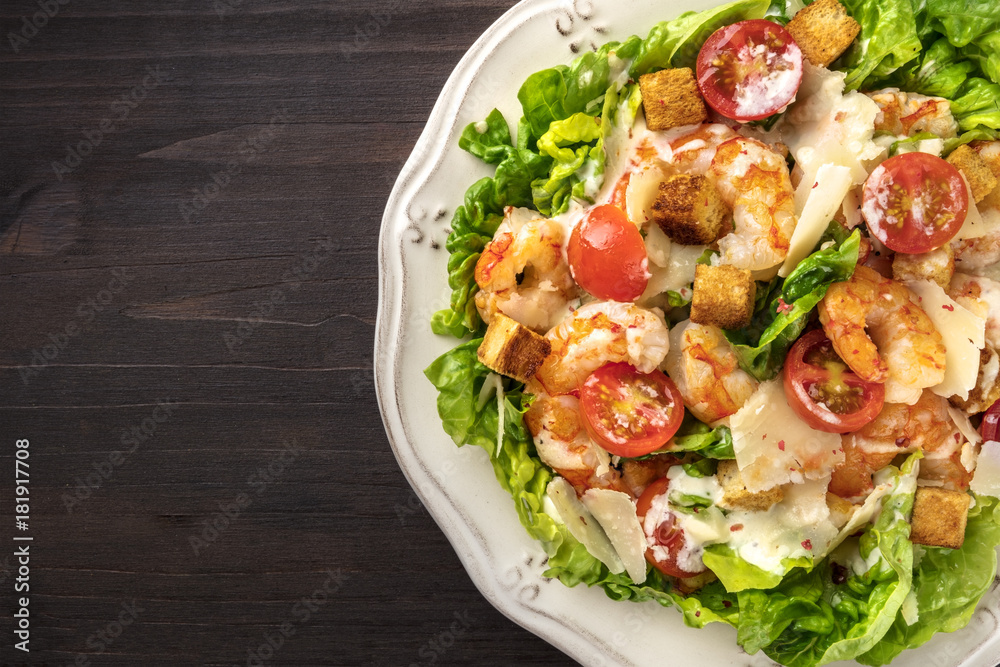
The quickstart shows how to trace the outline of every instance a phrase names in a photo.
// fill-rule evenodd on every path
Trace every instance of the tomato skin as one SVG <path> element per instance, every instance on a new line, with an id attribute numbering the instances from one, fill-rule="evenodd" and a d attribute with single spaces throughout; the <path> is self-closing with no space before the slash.
<path id="1" fill-rule="evenodd" d="M 841 382 L 855 392 L 854 401 L 861 404 L 848 412 L 838 413 L 817 402 L 814 394 L 828 385 L 834 372 L 828 368 L 811 363 L 810 357 L 817 355 L 839 359 L 833 349 L 832 344 L 822 330 L 817 329 L 804 335 L 792 346 L 786 359 L 783 371 L 783 383 L 788 404 L 811 428 L 830 433 L 848 433 L 858 430 L 875 419 L 883 408 L 885 391 L 883 384 L 865 381 L 852 372 L 840 361 L 843 368 L 838 374 Z"/>
<path id="2" fill-rule="evenodd" d="M 646 560 L 663 574 L 673 577 L 685 578 L 697 575 L 706 569 L 695 572 L 685 570 L 678 565 L 677 557 L 685 542 L 684 531 L 676 524 L 676 514 L 667 511 L 662 517 L 656 517 L 659 521 L 653 538 L 657 545 L 667 550 L 666 556 L 661 551 L 659 560 L 657 554 L 649 544 L 650 537 L 646 536 L 647 541 Z M 647 513 L 651 510 L 655 499 L 667 493 L 669 486 L 669 479 L 665 477 L 651 483 L 637 501 L 637 514 L 645 534 L 646 530 L 645 525 Z"/>
<path id="3" fill-rule="evenodd" d="M 581 386 L 579 396 L 584 425 L 592 439 L 611 454 L 629 458 L 646 455 L 664 446 L 679 428 L 683 420 L 684 409 L 681 395 L 671 379 L 658 370 L 643 375 L 627 362 L 607 363 L 593 372 Z"/>
<path id="4" fill-rule="evenodd" d="M 736 23 L 719 29 L 708 38 L 700 50 L 696 65 L 698 86 L 706 102 L 722 116 L 743 122 L 762 119 L 782 110 L 793 100 L 801 83 L 803 68 L 801 49 L 783 26 L 764 19 L 754 19 Z"/>
<path id="5" fill-rule="evenodd" d="M 1000 440 L 1000 400 L 997 400 L 983 415 L 979 429 L 980 433 L 985 441 L 996 441 Z"/>
<path id="6" fill-rule="evenodd" d="M 649 280 L 648 263 L 644 241 L 638 229 L 617 206 L 606 204 L 592 208 L 573 230 L 567 248 L 567 257 L 574 280 L 585 290 L 599 299 L 630 302 L 642 295 Z"/>
<path id="7" fill-rule="evenodd" d="M 872 234 L 889 248 L 897 252 L 916 254 L 928 252 L 942 246 L 955 236 L 964 223 L 969 205 L 966 186 L 958 169 L 941 158 L 921 152 L 910 152 L 890 158 L 874 169 L 864 184 L 862 202 L 862 213 Z"/>

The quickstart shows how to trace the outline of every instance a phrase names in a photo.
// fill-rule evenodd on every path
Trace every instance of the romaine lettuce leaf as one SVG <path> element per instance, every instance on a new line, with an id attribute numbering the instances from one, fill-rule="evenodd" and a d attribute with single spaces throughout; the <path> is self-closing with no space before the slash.
<path id="1" fill-rule="evenodd" d="M 810 313 L 823 297 L 831 283 L 849 279 L 857 262 L 860 244 L 860 234 L 856 229 L 847 239 L 829 248 L 816 251 L 801 261 L 783 282 L 776 277 L 765 289 L 758 288 L 758 300 L 750 327 L 737 330 L 724 330 L 724 334 L 730 342 L 742 368 L 760 381 L 772 380 L 782 368 L 788 350 L 805 328 Z"/>
<path id="2" fill-rule="evenodd" d="M 970 511 L 963 547 L 957 550 L 935 547 L 916 547 L 921 553 L 914 571 L 913 591 L 916 597 L 918 617 L 917 623 L 909 626 L 900 613 L 881 641 L 873 648 L 856 659 L 864 665 L 886 665 L 904 650 L 920 646 L 938 632 L 951 632 L 966 626 L 979 600 L 989 589 L 993 582 L 997 566 L 996 547 L 1000 542 L 1000 500 L 986 496 L 976 496 L 976 505 Z"/>
<path id="3" fill-rule="evenodd" d="M 845 69 L 847 74 L 845 82 L 846 90 L 855 90 L 861 88 L 874 88 L 878 80 L 887 77 L 905 64 L 919 56 L 922 48 L 912 0 L 841 0 L 847 11 L 861 25 L 861 31 L 850 48 L 833 66 L 837 69 Z"/>
<path id="4" fill-rule="evenodd" d="M 967 80 L 960 88 L 951 103 L 951 110 L 963 131 L 969 131 L 981 126 L 995 130 L 1000 129 L 1000 84 L 994 83 L 978 77 Z"/>
<path id="5" fill-rule="evenodd" d="M 449 287 L 453 290 L 449 309 L 440 310 L 432 315 L 431 326 L 433 333 L 458 337 L 479 331 L 484 327 L 473 300 L 478 289 L 474 276 L 476 264 L 482 250 L 491 239 L 502 219 L 502 208 L 498 200 L 495 180 L 485 176 L 467 189 L 464 204 L 457 209 L 452 220 L 452 230 L 447 239 L 446 248 L 450 254 L 448 263 Z"/>
<path id="6" fill-rule="evenodd" d="M 950 42 L 957 47 L 963 47 L 982 36 L 1000 30 L 1000 14 L 995 0 L 925 0 L 926 20 L 940 32 L 947 36 Z"/>

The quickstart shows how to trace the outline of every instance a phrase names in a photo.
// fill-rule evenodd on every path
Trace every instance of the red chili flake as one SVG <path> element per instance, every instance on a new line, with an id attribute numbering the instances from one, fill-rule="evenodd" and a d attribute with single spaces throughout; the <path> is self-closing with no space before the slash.
<path id="1" fill-rule="evenodd" d="M 812 550 L 812 545 L 811 540 L 807 539 L 801 542 L 801 546 L 807 550 Z"/>
<path id="2" fill-rule="evenodd" d="M 762 440 L 765 439 L 766 439 L 767 435 L 766 433 L 762 435 Z"/>
<path id="3" fill-rule="evenodd" d="M 942 304 L 942 308 L 948 311 L 952 312 L 954 311 L 954 307 L 952 305 L 948 304 L 944 304 L 943 306 Z"/>
<path id="4" fill-rule="evenodd" d="M 745 150 L 743 150 L 739 153 L 742 155 L 746 155 L 749 153 Z"/>
<path id="5" fill-rule="evenodd" d="M 730 528 L 731 532 L 736 532 L 743 529 L 743 524 L 742 524 L 736 523 L 738 524 L 733 524 Z"/>
<path id="6" fill-rule="evenodd" d="M 732 604 L 731 602 L 727 600 L 723 600 L 723 605 L 725 608 L 729 608 L 733 605 Z"/>
<path id="7" fill-rule="evenodd" d="M 854 349 L 852 352 L 852 354 L 858 354 L 859 352 L 859 350 L 858 349 Z"/>
<path id="8" fill-rule="evenodd" d="M 797 470 L 793 467 L 791 467 L 788 469 L 792 472 L 794 472 Z"/>
<path id="9" fill-rule="evenodd" d="M 812 187 L 812 189 L 816 189 L 814 188 L 818 187 L 818 182 L 816 182 Z"/>
<path id="10" fill-rule="evenodd" d="M 778 305 L 776 311 L 779 313 L 785 313 L 789 312 L 793 310 L 793 306 L 786 303 L 780 296 L 778 299 Z"/>
<path id="11" fill-rule="evenodd" d="M 785 451 L 785 441 L 783 440 L 779 440 L 778 445 L 779 450 L 781 451 Z"/>
<path id="12" fill-rule="evenodd" d="M 700 611 L 696 611 L 695 614 L 696 617 L 700 617 Z"/>

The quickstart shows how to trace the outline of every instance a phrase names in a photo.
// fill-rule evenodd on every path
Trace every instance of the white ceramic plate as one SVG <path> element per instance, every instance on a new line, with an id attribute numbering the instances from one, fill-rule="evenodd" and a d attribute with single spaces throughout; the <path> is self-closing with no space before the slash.
<path id="1" fill-rule="evenodd" d="M 457 448 L 443 431 L 435 407 L 436 393 L 421 372 L 438 356 L 454 346 L 455 340 L 433 335 L 428 327 L 431 313 L 448 305 L 445 240 L 448 224 L 468 185 L 491 172 L 490 168 L 457 147 L 458 135 L 468 123 L 480 120 L 497 106 L 511 123 L 521 116 L 515 93 L 527 76 L 541 68 L 571 61 L 577 52 L 634 34 L 645 35 L 655 22 L 719 4 L 716 0 L 525 0 L 506 13 L 473 45 L 447 81 L 424 131 L 393 188 L 382 222 L 379 254 L 380 296 L 375 347 L 375 384 L 387 434 L 398 462 L 417 494 L 450 540 L 477 587 L 505 615 L 586 665 L 611 665 L 698 664 L 705 667 L 774 665 L 762 654 L 749 656 L 736 645 L 735 630 L 717 623 L 699 631 L 683 625 L 679 612 L 651 603 L 637 604 L 610 601 L 601 589 L 569 588 L 542 577 L 544 553 L 519 524 L 511 498 L 498 486 L 485 452 L 476 447 Z M 1000 593 L 995 584 L 966 629 L 950 635 L 940 635 L 919 650 L 904 653 L 893 666 L 994 667 L 1000 660 Z"/>

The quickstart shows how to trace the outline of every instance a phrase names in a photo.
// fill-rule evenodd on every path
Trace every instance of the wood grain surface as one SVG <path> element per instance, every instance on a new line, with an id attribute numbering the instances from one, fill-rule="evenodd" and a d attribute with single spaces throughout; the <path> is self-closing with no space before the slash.
<path id="1" fill-rule="evenodd" d="M 514 2 L 510 0 L 326 1 L 200 0 L 196 1 L 14 0 L 0 5 L 0 444 L 0 663 L 43 665 L 295 665 L 572 664 L 563 654 L 504 618 L 477 592 L 445 537 L 415 499 L 387 444 L 373 391 L 372 355 L 377 299 L 376 245 L 385 200 L 449 73 L 473 41 Z M 15 528 L 15 455 L 18 439 L 28 439 L 29 507 L 26 531 Z M 15 615 L 23 595 L 29 596 L 30 654 L 16 649 Z M 19 565 L 14 550 L 30 547 L 29 593 L 15 593 Z"/>

